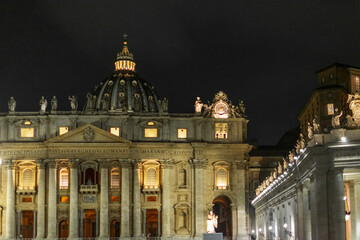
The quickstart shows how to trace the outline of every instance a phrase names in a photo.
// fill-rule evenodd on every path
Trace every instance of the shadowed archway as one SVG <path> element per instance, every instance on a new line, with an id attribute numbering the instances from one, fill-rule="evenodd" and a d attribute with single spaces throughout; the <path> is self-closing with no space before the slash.
<path id="1" fill-rule="evenodd" d="M 213 201 L 214 206 L 213 207 L 213 212 L 217 217 L 218 215 L 218 225 L 216 229 L 215 227 L 215 231 L 219 233 L 219 232 L 223 233 L 224 240 L 225 239 L 231 239 L 232 233 L 232 219 L 231 202 L 229 198 L 225 196 L 217 196 Z"/>

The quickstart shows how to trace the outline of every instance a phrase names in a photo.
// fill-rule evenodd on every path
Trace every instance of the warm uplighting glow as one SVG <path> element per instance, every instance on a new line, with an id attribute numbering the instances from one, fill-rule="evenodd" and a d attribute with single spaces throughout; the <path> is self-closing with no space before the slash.
<path id="1" fill-rule="evenodd" d="M 69 202 L 69 197 L 67 196 L 63 196 L 61 197 L 60 198 L 60 202 L 64 203 Z"/>
<path id="2" fill-rule="evenodd" d="M 178 138 L 185 139 L 183 138 L 187 138 L 187 129 L 178 129 Z"/>
<path id="3" fill-rule="evenodd" d="M 118 70 L 125 70 L 134 71 L 135 69 L 135 62 L 128 60 L 120 60 L 115 62 L 115 69 Z"/>
<path id="4" fill-rule="evenodd" d="M 69 130 L 69 128 L 67 127 L 59 127 L 59 135 L 62 135 L 68 132 Z"/>
<path id="5" fill-rule="evenodd" d="M 2 163 L 2 159 L 0 157 L 0 166 Z"/>
<path id="6" fill-rule="evenodd" d="M 110 133 L 116 135 L 116 136 L 120 136 L 120 128 L 118 127 L 111 127 L 110 129 Z"/>
<path id="7" fill-rule="evenodd" d="M 34 128 L 21 128 L 21 137 L 24 138 L 33 138 L 34 136 Z"/>
<path id="8" fill-rule="evenodd" d="M 226 189 L 227 183 L 227 173 L 225 169 L 221 168 L 222 169 L 217 170 L 216 175 L 217 185 L 218 189 Z"/>
<path id="9" fill-rule="evenodd" d="M 59 188 L 62 189 L 68 189 L 69 185 L 69 173 L 67 169 L 66 168 L 62 168 L 60 171 L 60 177 Z"/>
<path id="10" fill-rule="evenodd" d="M 218 139 L 227 139 L 228 137 L 228 127 L 227 123 L 215 123 L 215 138 Z"/>
<path id="11" fill-rule="evenodd" d="M 350 219 L 350 212 L 346 212 L 345 217 L 345 221 L 349 221 Z"/>
<path id="12" fill-rule="evenodd" d="M 144 131 L 144 136 L 147 138 L 156 138 L 157 136 L 157 129 L 155 128 L 145 128 Z"/>
<path id="13" fill-rule="evenodd" d="M 154 126 L 155 124 L 155 123 L 151 121 L 146 124 L 149 126 Z"/>
<path id="14" fill-rule="evenodd" d="M 31 122 L 27 120 L 28 121 L 24 121 L 24 125 L 31 125 Z"/>

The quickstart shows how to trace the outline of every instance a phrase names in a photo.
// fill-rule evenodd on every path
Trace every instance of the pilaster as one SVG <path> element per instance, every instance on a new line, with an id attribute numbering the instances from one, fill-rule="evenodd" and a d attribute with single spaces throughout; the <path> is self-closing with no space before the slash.
<path id="1" fill-rule="evenodd" d="M 45 176 L 45 164 L 43 160 L 37 160 L 36 163 L 38 167 L 39 180 L 38 181 L 38 195 L 37 216 L 37 233 L 36 237 L 40 239 L 44 238 L 45 236 L 45 199 L 46 195 L 45 190 L 45 185 L 46 181 Z"/>
<path id="2" fill-rule="evenodd" d="M 162 193 L 162 237 L 170 237 L 171 233 L 171 208 L 172 210 L 171 203 L 171 180 L 170 173 L 172 168 L 173 168 L 175 161 L 172 159 L 167 159 L 165 160 L 161 160 L 161 167 L 163 171 Z"/>
<path id="3" fill-rule="evenodd" d="M 79 228 L 78 224 L 79 220 L 78 215 L 78 167 L 79 163 L 78 159 L 71 159 L 70 161 L 69 159 L 70 169 L 70 214 L 69 219 L 70 217 L 69 226 L 69 238 L 77 238 L 79 237 L 78 232 L 78 228 Z"/>
<path id="4" fill-rule="evenodd" d="M 109 201 L 108 189 L 109 190 L 108 184 L 109 186 L 108 179 L 108 169 L 109 161 L 106 159 L 102 159 L 104 160 L 99 160 L 100 168 L 101 181 L 100 190 L 100 231 L 99 238 L 108 238 L 109 236 L 109 205 L 108 207 Z"/>
<path id="5" fill-rule="evenodd" d="M 14 164 L 12 160 L 3 160 L 3 164 L 7 172 L 7 185 L 6 214 L 6 223 L 5 238 L 8 239 L 14 239 L 15 237 L 15 193 Z"/>
<path id="6" fill-rule="evenodd" d="M 129 173 L 131 166 L 131 160 L 129 159 L 121 159 L 120 162 L 122 168 L 121 183 L 121 232 L 120 237 L 122 238 L 126 238 L 130 237 L 130 217 L 129 219 L 130 211 L 130 201 L 129 186 L 130 188 L 129 181 Z"/>
<path id="7" fill-rule="evenodd" d="M 133 173 L 134 177 L 133 182 L 133 236 L 136 237 L 140 237 L 141 235 L 141 213 L 140 192 L 140 178 L 141 160 L 133 160 Z"/>
<path id="8" fill-rule="evenodd" d="M 56 175 L 56 161 L 54 160 L 47 160 L 48 169 L 49 173 L 48 178 L 49 176 L 48 183 L 49 181 L 48 200 L 48 225 L 47 223 L 48 233 L 47 238 L 55 238 L 57 237 L 56 233 L 57 225 L 57 202 L 56 200 L 57 196 Z"/>

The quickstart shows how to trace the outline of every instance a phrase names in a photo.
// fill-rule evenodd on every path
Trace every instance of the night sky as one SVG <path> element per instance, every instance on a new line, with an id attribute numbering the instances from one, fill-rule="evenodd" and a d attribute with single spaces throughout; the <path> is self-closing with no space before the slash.
<path id="1" fill-rule="evenodd" d="M 8 98 L 13 95 L 17 102 L 17 111 L 40 111 L 39 101 L 42 95 L 49 99 L 55 94 L 59 101 L 59 110 L 70 110 L 68 96 L 74 94 L 79 98 L 81 109 L 87 92 L 113 72 L 116 55 L 122 48 L 123 34 L 127 32 L 129 49 L 133 53 L 138 74 L 153 85 L 160 96 L 169 98 L 169 112 L 194 112 L 195 97 L 200 96 L 203 102 L 212 101 L 214 94 L 222 89 L 236 105 L 239 99 L 244 100 L 249 120 L 249 139 L 256 138 L 263 144 L 275 144 L 284 132 L 298 125 L 297 117 L 316 85 L 316 71 L 335 62 L 360 66 L 360 1 L 295 1 L 291 0 L 277 1 L 183 1 L 103 1 L 26 1 L 0 0 L 0 112 L 6 112 Z"/>

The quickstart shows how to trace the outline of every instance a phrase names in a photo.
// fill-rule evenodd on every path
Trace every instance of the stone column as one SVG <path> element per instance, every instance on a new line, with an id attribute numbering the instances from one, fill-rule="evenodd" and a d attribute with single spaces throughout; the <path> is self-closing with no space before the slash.
<path id="1" fill-rule="evenodd" d="M 303 199 L 303 190 L 304 186 L 302 185 L 300 185 L 297 189 L 297 206 L 298 218 L 297 222 L 298 228 L 298 239 L 300 240 L 304 240 L 304 236 L 303 219 L 304 208 Z M 283 230 L 283 226 L 281 226 L 281 222 L 279 222 L 280 226 L 278 227 L 279 231 L 278 235 L 280 236 L 282 233 L 284 229 Z"/>
<path id="2" fill-rule="evenodd" d="M 232 228 L 233 232 L 232 233 L 233 237 L 236 237 L 237 235 L 237 224 L 238 226 L 237 219 L 237 205 L 235 204 L 231 204 L 232 220 Z"/>
<path id="3" fill-rule="evenodd" d="M 140 177 L 141 161 L 134 160 L 133 163 L 133 173 L 134 177 L 133 182 L 133 229 L 133 236 L 136 237 L 140 237 L 141 235 L 141 213 L 140 192 Z"/>
<path id="4" fill-rule="evenodd" d="M 312 239 L 329 239 L 328 224 L 328 197 L 326 192 L 327 190 L 327 177 L 326 170 L 317 170 L 314 174 L 311 180 L 312 180 L 310 189 L 311 213 L 311 222 L 314 227 L 312 230 Z M 324 194 L 317 194 L 322 193 Z"/>
<path id="5" fill-rule="evenodd" d="M 173 159 L 169 159 L 167 160 L 161 160 L 162 168 L 163 172 L 162 185 L 162 231 L 162 237 L 170 237 L 171 233 L 171 231 L 170 227 L 172 209 L 171 204 L 171 175 L 171 169 L 173 168 L 174 164 L 175 163 Z"/>
<path id="6" fill-rule="evenodd" d="M 356 208 L 357 202 L 355 197 L 354 182 L 355 181 L 351 181 L 346 184 L 348 184 L 350 200 L 349 198 L 348 202 L 351 213 L 350 217 L 350 221 L 351 227 L 350 225 L 351 231 L 351 240 L 355 240 L 360 237 L 360 234 L 359 236 L 355 236 L 357 235 L 356 230 L 356 224 L 357 222 L 356 217 L 357 213 Z"/>
<path id="7" fill-rule="evenodd" d="M 311 240 L 311 213 L 309 208 L 311 203 L 309 201 L 310 181 L 311 180 L 304 181 L 302 198 L 303 206 L 302 212 L 303 218 L 303 239 L 306 240 Z"/>
<path id="8" fill-rule="evenodd" d="M 248 202 L 247 203 L 246 188 L 246 160 L 239 160 L 237 161 L 236 162 L 236 167 L 234 179 L 235 179 L 235 189 L 237 196 L 237 206 L 238 204 L 237 213 L 237 218 L 238 222 L 237 229 L 237 239 L 247 239 L 248 235 L 247 222 L 247 214 L 246 210 Z"/>
<path id="9" fill-rule="evenodd" d="M 329 202 L 328 200 L 329 222 L 329 234 L 330 240 L 345 240 L 346 236 L 346 225 L 344 217 L 345 215 L 345 204 L 343 199 L 344 197 L 344 190 L 343 173 L 342 169 L 334 169 L 329 172 L 328 177 L 328 196 Z"/>
<path id="10" fill-rule="evenodd" d="M 57 196 L 56 175 L 56 161 L 54 160 L 48 160 L 47 163 L 48 164 L 49 178 L 48 183 L 49 181 L 48 198 L 48 225 L 47 223 L 48 233 L 47 238 L 56 238 L 57 222 Z"/>
<path id="11" fill-rule="evenodd" d="M 142 209 L 143 215 L 143 234 L 141 235 L 145 236 L 146 234 L 146 209 Z"/>
<path id="12" fill-rule="evenodd" d="M 99 235 L 99 209 L 96 209 L 96 232 L 95 236 L 98 237 Z"/>
<path id="13" fill-rule="evenodd" d="M 130 237 L 130 222 L 129 224 L 130 201 L 129 186 L 130 188 L 129 179 L 129 173 L 131 165 L 131 161 L 128 159 L 122 159 L 120 163 L 121 163 L 122 170 L 121 179 L 121 232 L 120 236 L 121 238 L 125 238 Z"/>
<path id="14" fill-rule="evenodd" d="M 22 222 L 22 212 L 21 210 L 17 212 L 17 235 L 19 238 L 22 234 L 21 228 Z"/>
<path id="15" fill-rule="evenodd" d="M 354 206 L 351 206 L 351 215 L 354 214 L 355 216 L 355 220 L 356 221 L 352 222 L 352 226 L 354 223 L 356 230 L 351 234 L 356 237 L 352 239 L 360 239 L 360 180 L 355 180 L 354 183 L 354 200 L 353 202 L 355 203 Z M 353 227 L 352 228 L 353 230 Z"/>
<path id="16" fill-rule="evenodd" d="M 207 166 L 208 160 L 204 159 L 193 159 L 189 162 L 194 166 L 195 170 L 195 203 L 195 236 L 198 237 L 202 237 L 202 234 L 206 232 L 206 224 L 205 226 L 206 217 L 205 213 L 206 211 L 204 208 L 204 170 Z"/>
<path id="17" fill-rule="evenodd" d="M 161 226 L 160 228 L 161 224 L 161 216 L 160 218 L 161 214 L 161 210 L 159 209 L 157 209 L 158 213 L 158 237 L 162 236 L 161 235 Z"/>
<path id="18" fill-rule="evenodd" d="M 38 166 L 38 172 L 39 176 L 38 177 L 38 194 L 37 199 L 38 197 L 37 214 L 37 225 L 36 223 L 37 231 L 37 238 L 41 238 L 40 239 L 45 237 L 45 197 L 46 199 L 45 190 L 45 185 L 46 181 L 45 176 L 45 164 L 43 160 L 38 160 L 36 162 Z"/>
<path id="19" fill-rule="evenodd" d="M 99 237 L 102 238 L 108 238 L 109 236 L 109 213 L 108 211 L 109 197 L 108 193 L 109 189 L 108 164 L 108 160 L 101 160 L 103 161 L 99 161 L 100 165 L 101 184 L 100 195 L 100 232 Z"/>
<path id="20" fill-rule="evenodd" d="M 69 161 L 70 165 L 70 205 L 69 234 L 69 238 L 77 238 L 79 237 L 78 232 L 78 228 L 79 228 L 78 224 L 79 220 L 78 215 L 78 167 L 78 160 L 73 159 Z"/>
<path id="21" fill-rule="evenodd" d="M 37 232 L 37 226 L 36 228 L 37 224 L 37 211 L 34 211 L 33 226 L 33 238 L 36 238 L 37 234 L 36 236 Z"/>
<path id="22" fill-rule="evenodd" d="M 82 238 L 84 235 L 84 209 L 81 209 L 80 212 L 80 237 Z"/>
<path id="23" fill-rule="evenodd" d="M 15 191 L 14 170 L 14 166 L 12 160 L 4 160 L 3 163 L 7 172 L 7 189 L 6 210 L 6 229 L 5 231 L 6 239 L 14 239 L 15 237 Z"/>

